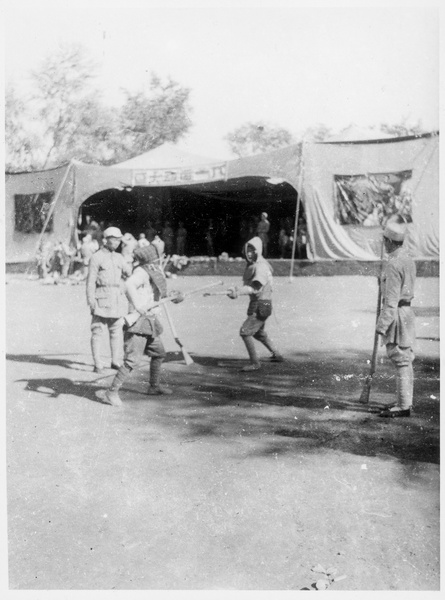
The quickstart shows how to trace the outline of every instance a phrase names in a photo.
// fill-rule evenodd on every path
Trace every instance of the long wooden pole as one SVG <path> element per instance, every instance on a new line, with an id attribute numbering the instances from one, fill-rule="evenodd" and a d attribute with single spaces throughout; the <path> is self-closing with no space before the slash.
<path id="1" fill-rule="evenodd" d="M 206 289 L 214 287 L 220 285 L 222 285 L 223 281 L 218 281 L 198 288 L 190 291 L 183 294 L 184 298 L 189 296 L 200 292 Z M 147 313 L 154 309 L 167 303 L 175 301 L 175 295 L 171 295 L 173 296 L 168 296 L 154 303 L 147 309 Z M 133 325 L 141 315 L 137 312 L 133 312 L 124 317 L 125 322 L 129 326 Z"/>
<path id="2" fill-rule="evenodd" d="M 51 217 L 53 213 L 67 179 L 72 166 L 72 161 L 70 161 L 61 183 L 56 193 L 56 195 L 53 201 L 50 209 L 47 216 L 41 232 L 40 233 L 38 241 L 35 250 L 34 255 L 36 255 L 38 251 L 44 234 L 49 223 Z"/>
<path id="3" fill-rule="evenodd" d="M 164 304 L 163 307 L 166 314 L 169 325 L 174 339 L 177 344 L 180 348 L 186 365 L 190 365 L 194 363 L 193 359 L 188 352 L 184 347 L 178 336 L 172 317 L 168 309 L 167 304 Z"/>
<path id="4" fill-rule="evenodd" d="M 369 403 L 372 383 L 374 374 L 375 374 L 377 365 L 378 348 L 379 340 L 379 335 L 375 330 L 374 337 L 374 341 L 369 374 L 366 378 L 360 398 L 358 402 L 366 404 Z M 376 319 L 376 325 L 379 318 L 381 310 L 382 295 L 381 282 L 381 278 L 383 267 L 384 246 L 384 242 L 382 238 L 380 273 L 378 277 L 378 291 L 377 296 Z"/>
<path id="5" fill-rule="evenodd" d="M 292 281 L 293 277 L 293 273 L 295 258 L 295 254 L 296 244 L 298 229 L 298 217 L 300 206 L 300 193 L 298 193 L 296 209 L 295 218 L 294 228 L 294 232 L 292 248 L 291 265 L 290 269 L 289 280 Z"/>
<path id="6" fill-rule="evenodd" d="M 301 200 L 303 184 L 304 166 L 304 148 L 305 146 L 303 141 L 301 148 L 300 168 L 300 172 L 298 176 L 297 191 L 297 201 L 295 217 L 294 228 L 294 236 L 293 240 L 292 249 L 291 263 L 290 268 L 289 281 L 293 281 L 293 274 L 295 258 L 295 253 L 298 230 L 298 217 L 300 209 Z"/>

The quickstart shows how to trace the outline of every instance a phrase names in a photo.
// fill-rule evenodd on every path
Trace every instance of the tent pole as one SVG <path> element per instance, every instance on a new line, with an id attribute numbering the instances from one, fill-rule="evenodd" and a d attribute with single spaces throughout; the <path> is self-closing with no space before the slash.
<path id="1" fill-rule="evenodd" d="M 61 183 L 56 193 L 56 195 L 53 201 L 50 209 L 47 216 L 41 232 L 40 233 L 38 241 L 35 250 L 34 255 L 36 255 L 38 251 L 45 232 L 55 208 L 57 202 L 61 194 L 63 188 L 65 184 L 73 163 L 70 161 Z"/>
<path id="2" fill-rule="evenodd" d="M 293 272 L 295 259 L 294 256 L 295 256 L 296 242 L 298 230 L 298 217 L 300 206 L 300 193 L 298 193 L 296 209 L 294 227 L 294 231 L 292 249 L 291 264 L 289 277 L 289 281 L 293 281 Z"/>
<path id="3" fill-rule="evenodd" d="M 292 247 L 292 252 L 289 279 L 290 283 L 293 279 L 293 272 L 294 268 L 296 243 L 298 230 L 298 217 L 300 209 L 301 199 L 303 186 L 304 168 L 305 146 L 305 142 L 302 142 L 301 147 L 300 170 L 298 177 L 297 184 L 297 201 L 295 217 L 294 230 L 294 237 Z"/>

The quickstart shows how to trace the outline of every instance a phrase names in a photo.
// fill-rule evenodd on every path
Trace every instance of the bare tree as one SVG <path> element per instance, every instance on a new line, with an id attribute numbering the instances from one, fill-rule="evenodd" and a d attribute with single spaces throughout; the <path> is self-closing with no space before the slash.
<path id="1" fill-rule="evenodd" d="M 332 133 L 332 129 L 324 124 L 321 123 L 311 127 L 307 128 L 304 132 L 302 138 L 307 142 L 311 142 L 316 143 L 323 142 L 329 138 Z"/>
<path id="2" fill-rule="evenodd" d="M 176 142 L 186 134 L 191 125 L 190 115 L 192 111 L 189 102 L 190 89 L 181 86 L 176 82 L 169 78 L 164 82 L 155 74 L 151 74 L 148 93 L 141 91 L 134 93 L 124 90 L 126 98 L 118 117 L 119 137 L 121 146 L 119 150 L 119 155 L 129 158 L 154 148 L 166 142 Z"/>
<path id="3" fill-rule="evenodd" d="M 42 127 L 42 137 L 45 153 L 42 162 L 42 168 L 66 161 L 66 152 L 79 127 L 79 120 L 86 107 L 85 103 L 87 96 L 92 93 L 91 82 L 95 75 L 95 67 L 81 45 L 62 45 L 57 52 L 46 58 L 39 69 L 31 72 L 36 88 L 34 95 L 34 100 L 37 106 L 37 116 Z M 90 95 L 90 105 L 92 96 Z"/>
<path id="4" fill-rule="evenodd" d="M 422 127 L 420 121 L 414 124 L 410 124 L 408 118 L 404 117 L 399 123 L 392 124 L 384 123 L 379 126 L 382 132 L 392 135 L 394 137 L 406 137 L 408 136 L 419 135 L 426 132 Z"/>
<path id="5" fill-rule="evenodd" d="M 36 168 L 37 164 L 35 156 L 35 151 L 38 147 L 38 141 L 34 135 L 26 128 L 26 102 L 18 96 L 11 84 L 6 87 L 5 100 L 5 156 L 6 170 L 10 172 L 24 171 Z"/>
<path id="6" fill-rule="evenodd" d="M 34 87 L 30 100 L 25 102 L 11 89 L 7 98 L 6 122 L 7 120 L 8 166 L 14 170 L 52 167 L 68 162 L 72 157 L 88 163 L 112 164 L 129 158 L 158 146 L 166 141 L 175 142 L 186 134 L 191 125 L 189 97 L 190 90 L 167 78 L 165 82 L 152 73 L 148 90 L 134 93 L 123 90 L 126 99 L 120 108 L 106 106 L 101 99 L 101 93 L 93 85 L 97 68 L 81 45 L 61 45 L 57 51 L 45 59 L 37 70 L 32 71 L 31 77 Z M 35 132 L 34 136 L 27 135 L 26 124 Z"/>
<path id="7" fill-rule="evenodd" d="M 263 122 L 258 122 L 254 123 L 250 122 L 243 125 L 227 135 L 226 139 L 232 152 L 240 157 L 258 154 L 290 145 L 295 141 L 291 133 L 285 129 L 268 125 Z"/>

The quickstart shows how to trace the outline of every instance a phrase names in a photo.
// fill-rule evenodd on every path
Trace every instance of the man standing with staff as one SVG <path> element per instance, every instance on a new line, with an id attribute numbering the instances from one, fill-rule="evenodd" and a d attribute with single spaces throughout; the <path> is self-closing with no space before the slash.
<path id="1" fill-rule="evenodd" d="M 379 416 L 388 418 L 403 417 L 410 417 L 413 400 L 413 362 L 414 356 L 413 347 L 415 340 L 415 316 L 411 306 L 411 302 L 414 296 L 414 288 L 416 276 L 416 270 L 414 262 L 403 245 L 406 234 L 406 224 L 394 222 L 388 222 L 383 232 L 385 250 L 388 256 L 382 275 L 381 285 L 382 293 L 382 306 L 376 326 L 376 333 L 382 336 L 387 352 L 388 357 L 396 368 L 397 396 L 397 403 L 382 411 Z"/>
<path id="2" fill-rule="evenodd" d="M 91 346 L 94 363 L 94 371 L 99 374 L 104 374 L 101 351 L 104 337 L 108 333 L 111 349 L 111 368 L 118 369 L 122 359 L 123 337 L 122 327 L 123 323 L 122 319 L 127 313 L 127 302 L 124 290 L 124 278 L 132 273 L 132 265 L 126 262 L 122 255 L 116 251 L 121 243 L 122 237 L 121 231 L 115 227 L 109 227 L 104 232 L 105 245 L 91 256 L 86 286 L 87 302 L 92 315 L 91 332 Z"/>

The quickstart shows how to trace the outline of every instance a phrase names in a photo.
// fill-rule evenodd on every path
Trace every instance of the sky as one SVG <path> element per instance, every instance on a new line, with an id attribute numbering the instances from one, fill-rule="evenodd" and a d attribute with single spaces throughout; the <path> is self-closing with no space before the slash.
<path id="1" fill-rule="evenodd" d="M 227 1 L 187 2 L 122 1 L 76 0 L 41 1 L 5 0 L 5 78 L 21 89 L 29 85 L 29 70 L 34 69 L 62 43 L 80 42 L 99 65 L 96 86 L 102 90 L 104 102 L 119 104 L 122 87 L 134 91 L 144 88 L 152 71 L 163 78 L 169 76 L 181 85 L 191 89 L 192 129 L 180 146 L 196 154 L 213 158 L 231 158 L 225 135 L 246 123 L 262 121 L 272 126 L 285 128 L 295 135 L 322 122 L 336 132 L 354 123 L 360 127 L 377 127 L 382 123 L 399 123 L 404 119 L 427 130 L 439 129 L 439 23 L 438 2 L 394 2 L 345 5 L 324 2 L 325 7 L 317 7 L 316 3 Z"/>

